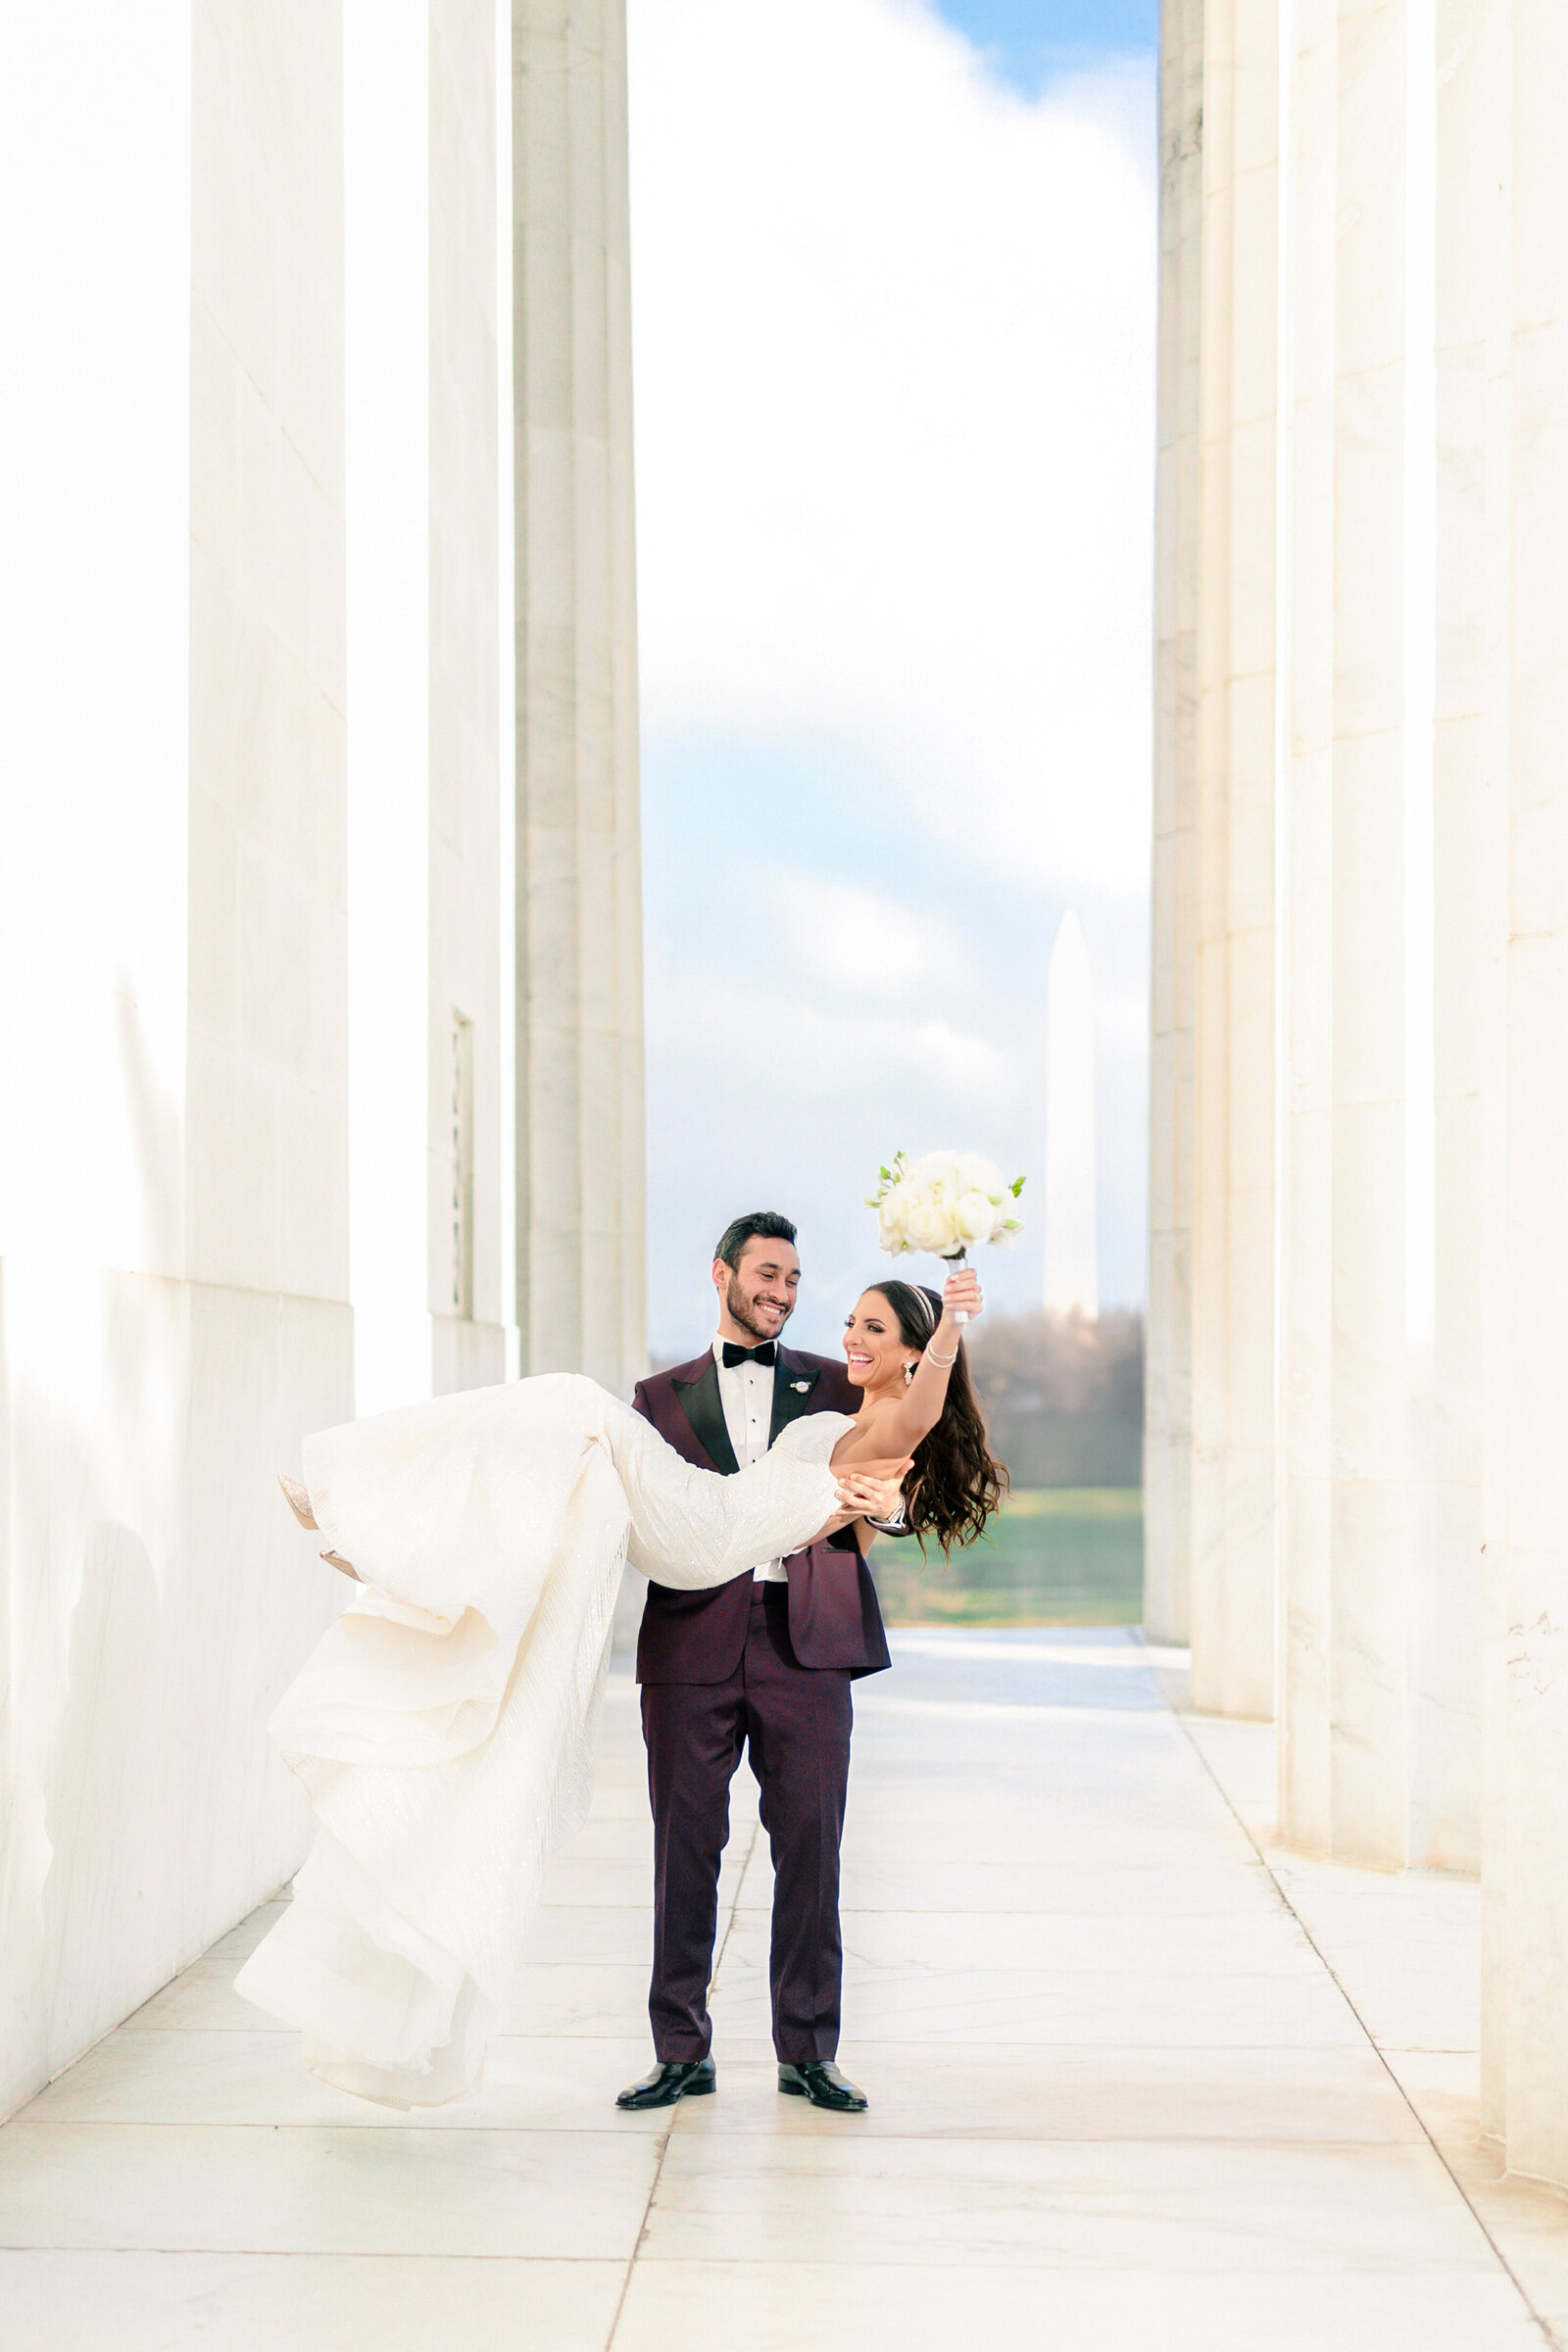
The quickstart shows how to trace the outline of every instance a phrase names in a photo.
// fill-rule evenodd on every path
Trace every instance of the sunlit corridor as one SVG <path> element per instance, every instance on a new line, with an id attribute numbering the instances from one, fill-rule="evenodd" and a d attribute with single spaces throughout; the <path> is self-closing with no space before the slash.
<path id="1" fill-rule="evenodd" d="M 1568 2211 L 1552 2192 L 1494 2181 L 1475 2122 L 1476 1889 L 1454 1880 L 1359 1874 L 1274 1855 L 1266 1832 L 1272 1733 L 1183 1718 L 1181 1653 L 1145 1651 L 1123 1631 L 896 1635 L 896 1671 L 859 1686 L 848 1865 L 846 2066 L 873 2099 L 867 2119 L 832 2119 L 777 2094 L 765 2040 L 766 1867 L 744 1771 L 725 1880 L 715 2000 L 719 2095 L 661 2115 L 619 2116 L 612 2097 L 644 2064 L 650 1838 L 632 1682 L 613 1680 L 594 1820 L 555 1870 L 515 2009 L 479 2096 L 413 2123 L 319 2087 L 229 1982 L 269 1914 L 261 1911 L 79 2061 L 0 2134 L 0 2304 L 6 2352 L 161 2352 L 203 2343 L 230 2352 L 442 2352 L 470 2341 L 531 2352 L 848 2352 L 855 2347 L 1216 2352 L 1508 2352 L 1548 2341 L 1532 2310 L 1568 2332 Z"/>

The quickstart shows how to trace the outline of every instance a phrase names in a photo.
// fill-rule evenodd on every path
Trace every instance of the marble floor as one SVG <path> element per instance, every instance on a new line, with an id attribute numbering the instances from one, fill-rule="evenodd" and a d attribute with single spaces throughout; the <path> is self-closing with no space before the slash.
<path id="1" fill-rule="evenodd" d="M 724 1878 L 714 2002 L 719 2095 L 657 2116 L 620 2116 L 612 2094 L 644 2066 L 650 1838 L 632 1684 L 612 1679 L 594 1819 L 555 1869 L 512 2014 L 480 2095 L 412 2122 L 326 2090 L 302 2071 L 294 2043 L 232 1993 L 231 1975 L 272 1911 L 264 1905 L 0 2131 L 0 2343 L 6 2352 L 441 2352 L 480 2342 L 501 2352 L 1512 2352 L 1568 2342 L 1568 2200 L 1495 2176 L 1476 2119 L 1476 1890 L 1443 1878 L 1381 1879 L 1285 1857 L 1271 1843 L 1271 1733 L 1183 1714 L 1181 1659 L 1118 1631 L 906 1633 L 892 1674 L 859 1686 L 846 1877 L 846 2066 L 871 2095 L 868 2117 L 830 2118 L 777 2094 L 766 2039 L 767 1861 L 744 1771 Z"/>

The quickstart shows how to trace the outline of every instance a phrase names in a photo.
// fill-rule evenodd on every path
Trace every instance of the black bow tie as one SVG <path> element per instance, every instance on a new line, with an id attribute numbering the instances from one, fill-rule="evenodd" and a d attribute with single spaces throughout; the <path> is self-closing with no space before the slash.
<path id="1" fill-rule="evenodd" d="M 724 1369 L 750 1363 L 765 1367 L 773 1366 L 776 1359 L 776 1343 L 768 1342 L 750 1348 L 727 1341 L 723 1343 L 722 1359 Z"/>

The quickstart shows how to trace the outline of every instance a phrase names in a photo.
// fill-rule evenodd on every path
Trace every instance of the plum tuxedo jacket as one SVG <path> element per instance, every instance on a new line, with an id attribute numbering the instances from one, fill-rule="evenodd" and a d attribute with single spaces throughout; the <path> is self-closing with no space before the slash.
<path id="1" fill-rule="evenodd" d="M 891 1665 L 874 1584 L 849 1529 L 790 1556 L 787 1562 L 789 1630 L 797 1661 L 806 1668 L 842 1670 L 860 1677 Z M 739 1668 L 750 1620 L 754 1576 L 750 1568 L 720 1587 L 680 1592 L 650 1581 L 638 1643 L 637 1674 L 641 1684 L 712 1684 L 729 1679 Z M 693 1362 L 647 1377 L 636 1386 L 633 1404 L 689 1464 L 733 1476 L 739 1467 L 723 1415 L 716 1367 L 710 1349 Z M 826 1409 L 855 1415 L 860 1396 L 840 1364 L 780 1346 L 775 1364 L 770 1446 L 792 1419 Z"/>

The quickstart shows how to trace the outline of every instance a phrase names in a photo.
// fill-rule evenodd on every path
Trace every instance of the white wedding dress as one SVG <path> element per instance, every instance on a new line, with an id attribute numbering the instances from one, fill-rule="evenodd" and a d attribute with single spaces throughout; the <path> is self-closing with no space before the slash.
<path id="1" fill-rule="evenodd" d="M 303 2033 L 306 2064 L 333 2085 L 396 2107 L 442 2104 L 473 2088 L 516 1968 L 548 1851 L 581 1827 L 591 1793 L 593 1737 L 623 1560 L 664 1585 L 700 1590 L 804 1545 L 835 1509 L 835 1482 L 827 1460 L 849 1418 L 826 1411 L 792 1422 L 763 1460 L 730 1478 L 689 1467 L 641 1417 L 584 1377 L 548 1376 L 459 1394 L 333 1429 L 305 1441 L 303 1472 L 323 1540 L 365 1579 L 280 1703 L 270 1729 L 307 1791 L 321 1828 L 286 1910 L 236 1979 L 243 1996 Z"/>

